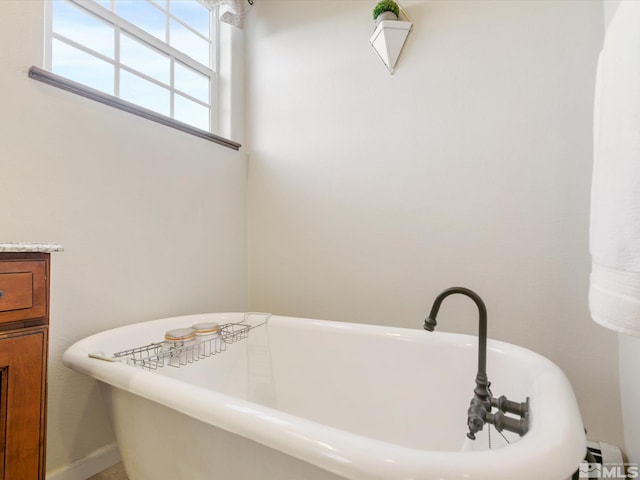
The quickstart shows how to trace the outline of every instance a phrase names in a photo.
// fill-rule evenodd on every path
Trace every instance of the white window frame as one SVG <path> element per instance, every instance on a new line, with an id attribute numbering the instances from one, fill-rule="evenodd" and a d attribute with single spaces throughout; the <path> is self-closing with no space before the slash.
<path id="1" fill-rule="evenodd" d="M 35 72 L 31 77 L 68 90 L 72 89 L 59 85 L 64 79 L 51 73 L 52 61 L 52 43 L 54 38 L 110 64 L 114 66 L 114 91 L 116 99 L 112 102 L 106 102 L 93 96 L 101 97 L 110 96 L 97 91 L 95 95 L 83 95 L 105 103 L 129 103 L 119 99 L 119 79 L 121 71 L 127 71 L 168 90 L 170 94 L 170 111 L 171 123 L 183 123 L 174 119 L 174 99 L 177 94 L 209 109 L 209 120 L 211 135 L 217 137 L 216 133 L 220 128 L 219 108 L 220 102 L 219 94 L 220 34 L 217 7 L 205 6 L 211 10 L 210 21 L 210 39 L 206 37 L 169 11 L 158 6 L 153 1 L 143 0 L 166 15 L 165 39 L 169 36 L 170 20 L 176 21 L 195 34 L 211 43 L 210 54 L 210 67 L 205 66 L 179 50 L 164 42 L 97 3 L 90 0 L 66 0 L 85 10 L 95 18 L 113 26 L 114 30 L 114 58 L 109 58 L 85 46 L 52 31 L 53 21 L 53 6 L 51 2 L 46 2 L 45 15 L 45 69 L 50 72 L 43 72 L 34 67 Z M 166 84 L 120 62 L 119 53 L 119 42 L 121 31 L 167 56 L 170 60 L 170 83 Z M 176 61 L 184 64 L 210 79 L 209 104 L 174 87 L 174 66 Z M 164 117 L 164 115 L 147 110 L 143 116 L 149 119 L 149 113 Z M 165 4 L 168 10 L 170 0 L 167 0 Z M 52 77 L 46 80 L 41 77 Z M 130 111 L 131 103 L 126 110 Z M 68 81 L 71 85 L 76 82 Z M 75 83 L 74 88 L 80 85 Z M 147 109 L 139 107 L 143 111 Z"/>

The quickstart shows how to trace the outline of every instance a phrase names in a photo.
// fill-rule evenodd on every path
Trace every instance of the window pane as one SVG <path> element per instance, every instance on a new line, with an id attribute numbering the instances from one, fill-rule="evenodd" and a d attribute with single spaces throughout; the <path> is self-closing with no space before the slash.
<path id="1" fill-rule="evenodd" d="M 209 131 L 209 109 L 200 105 L 179 95 L 175 95 L 174 104 L 175 119 L 191 125 L 206 131 Z"/>
<path id="2" fill-rule="evenodd" d="M 144 74 L 169 85 L 170 81 L 170 61 L 169 57 L 146 45 L 132 38 L 123 33 L 120 38 L 120 57 L 121 63 L 137 70 Z"/>
<path id="3" fill-rule="evenodd" d="M 170 98 L 169 91 L 138 76 L 122 70 L 120 80 L 120 97 L 123 99 L 162 114 L 170 116 Z"/>
<path id="4" fill-rule="evenodd" d="M 206 38 L 210 38 L 209 28 L 210 24 L 210 10 L 202 4 L 196 2 L 174 1 L 171 2 L 171 13 L 206 37 Z"/>
<path id="5" fill-rule="evenodd" d="M 213 90 L 216 80 L 215 73 L 210 66 L 217 44 L 209 40 L 212 22 L 217 22 L 216 10 L 210 10 L 203 0 L 44 0 L 51 3 L 50 46 L 51 58 L 46 60 L 53 72 L 100 91 L 117 96 L 127 101 L 163 115 L 172 116 L 178 120 L 209 132 L 212 121 Z"/>
<path id="6" fill-rule="evenodd" d="M 84 10 L 66 1 L 62 1 L 58 0 L 53 3 L 53 32 L 61 35 L 99 53 L 109 58 L 114 58 L 114 30 L 113 26 L 98 19 Z"/>
<path id="7" fill-rule="evenodd" d="M 174 87 L 179 90 L 191 96 L 203 101 L 209 103 L 210 83 L 209 78 L 190 68 L 176 61 L 174 69 Z"/>
<path id="8" fill-rule="evenodd" d="M 116 0 L 116 13 L 131 23 L 146 31 L 159 39 L 166 41 L 166 14 L 151 4 L 144 0 Z"/>
<path id="9" fill-rule="evenodd" d="M 209 42 L 204 40 L 174 20 L 171 20 L 170 43 L 174 47 L 188 55 L 195 60 L 208 67 L 210 64 Z"/>
<path id="10" fill-rule="evenodd" d="M 114 66 L 91 55 L 75 48 L 61 41 L 54 39 L 52 43 L 52 71 L 57 74 L 112 95 L 114 94 Z"/>

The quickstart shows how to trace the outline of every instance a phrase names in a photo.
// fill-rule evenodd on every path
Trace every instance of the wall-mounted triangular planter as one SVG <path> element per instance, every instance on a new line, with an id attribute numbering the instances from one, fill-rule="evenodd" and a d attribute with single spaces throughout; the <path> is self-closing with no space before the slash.
<path id="1" fill-rule="evenodd" d="M 391 74 L 393 74 L 395 66 L 413 24 L 411 22 L 403 21 L 383 20 L 377 26 L 370 39 L 370 43 Z"/>

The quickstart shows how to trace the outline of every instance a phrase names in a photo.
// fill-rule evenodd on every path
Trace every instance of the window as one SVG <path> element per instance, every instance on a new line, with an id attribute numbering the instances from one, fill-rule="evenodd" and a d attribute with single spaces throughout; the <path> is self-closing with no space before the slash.
<path id="1" fill-rule="evenodd" d="M 215 132 L 217 125 L 215 95 L 217 84 L 217 10 L 196 0 L 52 0 L 47 3 L 47 20 L 48 24 L 45 68 L 55 74 L 207 132 Z"/>

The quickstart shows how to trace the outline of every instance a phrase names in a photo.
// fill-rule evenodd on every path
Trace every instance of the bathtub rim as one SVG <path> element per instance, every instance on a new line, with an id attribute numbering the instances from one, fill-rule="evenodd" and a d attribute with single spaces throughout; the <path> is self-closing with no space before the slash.
<path id="1" fill-rule="evenodd" d="M 259 404 L 116 362 L 106 362 L 88 357 L 105 338 L 125 333 L 129 330 L 170 321 L 188 321 L 205 316 L 212 319 L 241 319 L 245 313 L 229 312 L 176 316 L 118 327 L 89 336 L 75 343 L 63 353 L 63 363 L 68 367 L 115 388 L 119 388 L 201 421 L 277 450 L 341 476 L 352 479 L 412 478 L 417 479 L 431 478 L 427 472 L 426 477 L 419 472 L 446 471 L 451 478 L 483 479 L 512 472 L 512 478 L 530 478 L 522 473 L 528 469 L 532 472 L 531 479 L 552 478 L 554 471 L 563 470 L 568 478 L 578 466 L 586 450 L 585 438 L 575 440 L 584 431 L 573 392 L 565 374 L 548 359 L 527 349 L 489 338 L 488 350 L 512 355 L 535 362 L 543 369 L 534 395 L 539 403 L 536 417 L 548 415 L 549 404 L 562 400 L 563 407 L 574 403 L 575 409 L 565 408 L 564 422 L 541 423 L 532 418 L 531 431 L 516 443 L 500 449 L 465 452 L 420 450 L 374 439 L 326 425 Z M 308 322 L 316 328 L 337 327 L 348 330 L 415 340 L 418 335 L 422 343 L 443 342 L 459 348 L 477 347 L 477 338 L 472 335 L 438 332 L 426 335 L 422 330 L 274 315 L 269 321 L 286 326 L 286 322 Z M 565 449 L 564 460 L 548 461 L 555 448 Z M 554 443 L 539 445 L 542 438 L 554 438 Z M 537 459 L 528 453 L 535 446 Z M 182 395 L 175 396 L 177 387 L 182 390 Z"/>

